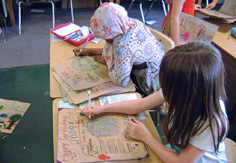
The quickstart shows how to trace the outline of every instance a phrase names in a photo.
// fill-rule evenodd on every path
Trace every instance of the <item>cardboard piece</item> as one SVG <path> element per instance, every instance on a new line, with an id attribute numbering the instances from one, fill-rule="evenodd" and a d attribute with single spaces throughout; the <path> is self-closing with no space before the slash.
<path id="1" fill-rule="evenodd" d="M 143 142 L 137 141 L 129 137 L 127 127 L 127 123 L 132 119 L 130 118 L 136 119 L 136 117 L 131 115 L 113 114 L 105 114 L 97 116 L 94 118 L 89 120 L 85 115 L 81 114 L 80 110 L 76 109 L 63 108 L 59 109 L 58 116 L 58 129 L 57 150 L 57 154 L 56 158 L 58 163 L 66 162 L 69 163 L 75 162 L 80 163 L 93 162 L 124 161 L 130 161 L 132 162 L 139 159 L 145 159 L 149 158 L 149 154 L 146 147 Z"/>
<path id="2" fill-rule="evenodd" d="M 222 6 L 219 11 L 219 12 L 229 15 L 234 16 L 235 19 L 236 17 L 236 1 L 234 0 L 224 0 L 224 2 Z"/>
<path id="3" fill-rule="evenodd" d="M 11 134 L 18 124 L 29 107 L 31 105 L 28 103 L 20 102 L 11 100 L 7 100 L 3 99 L 0 98 L 0 128 L 1 132 L 6 133 L 7 133 Z"/>
<path id="4" fill-rule="evenodd" d="M 198 12 L 202 14 L 210 17 L 220 22 L 225 23 L 234 23 L 236 21 L 236 17 L 234 16 L 228 15 L 219 11 L 214 10 L 202 9 L 198 11 Z"/>
<path id="5" fill-rule="evenodd" d="M 181 13 L 180 18 L 180 22 L 181 26 L 180 31 L 180 40 L 182 44 L 190 42 L 199 41 L 204 41 L 210 43 L 212 42 L 212 40 L 216 33 L 218 29 L 218 26 L 215 25 L 198 18 L 194 17 L 184 13 Z"/>
<path id="6" fill-rule="evenodd" d="M 80 90 L 87 89 L 105 82 L 111 81 L 111 79 L 108 74 L 108 70 L 106 66 L 101 64 L 97 62 L 92 58 L 83 56 L 84 57 L 74 57 L 66 61 L 55 66 L 53 66 L 53 70 L 74 90 Z"/>
<path id="7" fill-rule="evenodd" d="M 97 85 L 89 89 L 92 93 L 90 98 L 94 98 L 102 95 L 114 93 L 130 92 L 134 92 L 135 90 L 134 85 L 130 80 L 130 83 L 125 87 L 120 87 L 112 82 L 108 82 Z M 53 75 L 58 82 L 69 97 L 73 102 L 75 104 L 77 104 L 88 100 L 87 89 L 80 91 L 74 91 L 67 83 L 62 80 L 58 74 L 54 73 L 53 74 Z"/>
<path id="8" fill-rule="evenodd" d="M 209 43 L 211 43 L 212 40 L 216 33 L 218 29 L 218 26 L 215 25 L 207 22 L 203 20 L 184 13 L 182 12 L 180 15 L 180 43 L 183 44 L 196 41 L 205 41 Z M 170 16 L 169 16 L 161 32 L 170 37 Z"/>
<path id="9" fill-rule="evenodd" d="M 197 12 L 200 12 L 202 14 L 210 17 L 217 20 L 218 21 L 225 23 L 232 23 L 236 22 L 236 0 L 225 0 L 222 6 L 219 11 L 213 10 L 202 9 Z"/>

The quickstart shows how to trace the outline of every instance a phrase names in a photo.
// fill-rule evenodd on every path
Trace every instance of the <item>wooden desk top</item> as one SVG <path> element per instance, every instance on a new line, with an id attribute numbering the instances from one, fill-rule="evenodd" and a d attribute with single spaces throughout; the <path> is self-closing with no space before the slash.
<path id="1" fill-rule="evenodd" d="M 50 97 L 53 98 L 60 98 L 62 97 L 58 82 L 57 82 L 53 76 L 53 71 L 52 67 L 60 63 L 65 61 L 74 56 L 74 54 L 73 49 L 77 48 L 77 47 L 68 43 L 64 41 L 60 42 L 53 42 L 52 38 L 52 34 L 50 34 Z M 102 40 L 98 43 L 97 44 L 90 41 L 87 43 L 86 48 L 99 48 L 104 47 L 106 41 Z"/>
<path id="2" fill-rule="evenodd" d="M 54 158 L 54 163 L 56 163 L 56 158 L 57 140 L 57 127 L 58 113 L 59 101 L 62 101 L 61 97 L 60 99 L 57 99 L 53 100 L 53 134 Z M 159 142 L 161 142 L 161 139 L 152 120 L 148 111 L 146 111 L 145 114 L 146 119 L 141 121 L 148 129 Z M 149 147 L 147 147 L 151 158 L 152 160 L 148 163 L 160 163 L 162 162 L 154 153 Z M 98 105 L 100 104 L 98 98 L 95 99 L 95 104 Z M 140 94 L 137 94 L 139 98 L 141 98 Z M 80 106 L 76 105 L 76 109 L 77 108 Z"/>
<path id="3" fill-rule="evenodd" d="M 222 23 L 210 18 L 205 18 L 202 20 L 204 20 L 211 23 L 219 26 L 219 28 L 214 37 L 212 41 L 220 50 L 222 50 L 228 54 L 234 59 L 236 60 L 236 41 L 231 38 L 229 38 L 230 33 L 232 28 L 235 27 L 236 27 L 236 24 L 230 24 Z"/>

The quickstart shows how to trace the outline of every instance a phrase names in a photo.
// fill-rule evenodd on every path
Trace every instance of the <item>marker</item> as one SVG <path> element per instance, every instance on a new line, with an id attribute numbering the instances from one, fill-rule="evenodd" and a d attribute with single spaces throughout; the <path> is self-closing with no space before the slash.
<path id="1" fill-rule="evenodd" d="M 131 121 L 135 123 L 134 119 L 132 117 Z"/>
<path id="2" fill-rule="evenodd" d="M 90 111 L 91 107 L 91 91 L 88 90 L 88 108 Z M 89 115 L 89 119 L 91 119 L 91 115 Z"/>
<path id="3" fill-rule="evenodd" d="M 89 37 L 82 47 L 77 55 L 78 57 L 80 54 L 83 50 L 89 40 Z"/>

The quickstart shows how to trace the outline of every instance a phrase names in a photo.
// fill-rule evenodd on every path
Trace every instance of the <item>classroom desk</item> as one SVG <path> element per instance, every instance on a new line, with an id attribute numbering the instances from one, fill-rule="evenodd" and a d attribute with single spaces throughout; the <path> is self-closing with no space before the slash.
<path id="1" fill-rule="evenodd" d="M 54 153 L 54 162 L 56 163 L 56 157 L 57 139 L 57 122 L 58 114 L 57 116 L 58 111 L 59 101 L 62 101 L 62 99 L 54 99 L 53 102 L 53 135 Z M 145 112 L 146 119 L 141 121 L 142 122 L 143 122 L 148 129 L 159 142 L 161 142 L 161 140 L 159 135 L 155 127 L 148 111 Z M 158 163 L 162 162 L 154 153 L 148 146 L 149 155 L 150 153 L 151 161 L 148 163 Z M 95 100 L 95 104 L 98 105 L 99 105 L 99 102 L 97 97 Z M 137 94 L 139 98 L 141 98 L 140 94 Z M 76 109 L 78 106 L 79 105 L 76 105 Z"/>
<path id="2" fill-rule="evenodd" d="M 60 42 L 53 42 L 52 38 L 52 34 L 50 34 L 50 97 L 54 99 L 54 98 L 58 98 L 62 97 L 58 82 L 57 82 L 53 76 L 53 71 L 52 67 L 56 65 L 69 59 L 69 58 L 74 56 L 74 54 L 73 49 L 77 48 L 77 47 L 68 43 L 64 41 Z M 102 40 L 98 43 L 97 44 L 90 41 L 87 43 L 86 48 L 99 48 L 104 47 L 105 42 L 106 41 Z"/>
<path id="3" fill-rule="evenodd" d="M 219 28 L 214 37 L 212 41 L 212 42 L 221 52 L 224 63 L 224 64 L 226 71 L 226 90 L 228 98 L 228 102 L 226 103 L 226 107 L 228 111 L 230 111 L 233 117 L 232 118 L 236 123 L 236 41 L 231 38 L 229 38 L 230 32 L 233 27 L 236 27 L 236 23 L 232 24 L 229 24 L 221 23 L 213 19 L 208 18 L 204 18 L 206 21 L 219 26 Z"/>

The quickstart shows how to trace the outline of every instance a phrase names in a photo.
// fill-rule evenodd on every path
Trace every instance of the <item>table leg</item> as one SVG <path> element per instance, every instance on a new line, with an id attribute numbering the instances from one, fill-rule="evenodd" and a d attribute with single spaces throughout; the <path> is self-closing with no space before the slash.
<path id="1" fill-rule="evenodd" d="M 7 3 L 9 11 L 10 18 L 12 26 L 15 26 L 15 20 L 14 13 L 13 9 L 12 0 L 7 0 Z"/>

